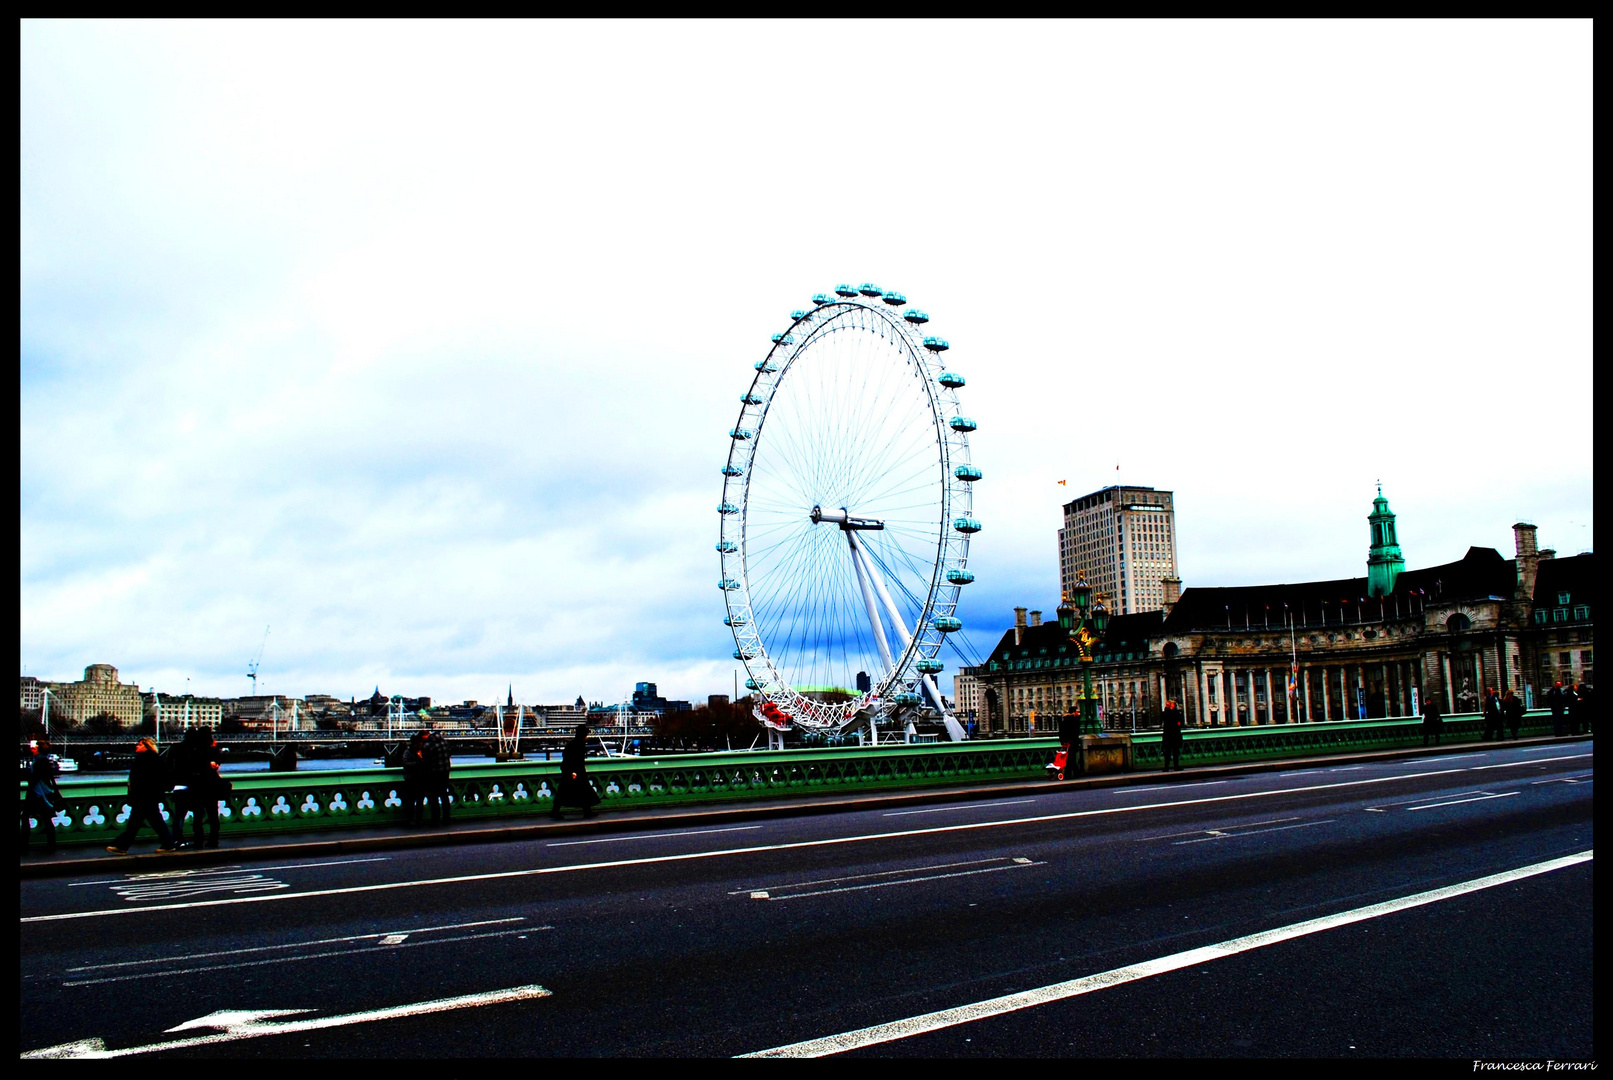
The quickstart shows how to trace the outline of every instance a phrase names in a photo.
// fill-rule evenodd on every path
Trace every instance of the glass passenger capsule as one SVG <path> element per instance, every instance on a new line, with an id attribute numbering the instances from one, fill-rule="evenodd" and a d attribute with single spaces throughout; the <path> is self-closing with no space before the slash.
<path id="1" fill-rule="evenodd" d="M 946 578 L 948 582 L 957 585 L 963 585 L 971 583 L 975 580 L 975 576 L 972 571 L 960 568 L 953 568 L 946 571 Z"/>
<path id="2" fill-rule="evenodd" d="M 736 514 L 740 511 L 736 504 L 724 502 L 718 506 L 718 512 L 725 515 Z"/>
<path id="3" fill-rule="evenodd" d="M 756 656 L 756 652 L 752 649 L 746 648 L 745 649 L 737 648 L 733 651 L 733 658 L 743 660 L 748 660 L 752 659 Z"/>
<path id="4" fill-rule="evenodd" d="M 956 632 L 962 629 L 962 623 L 960 619 L 950 616 L 942 616 L 934 618 L 934 625 L 937 630 L 943 633 L 951 633 Z"/>
<path id="5" fill-rule="evenodd" d="M 771 340 L 776 344 L 782 344 L 786 345 L 793 344 L 794 340 L 793 336 L 787 333 L 777 333 L 770 336 Z"/>
<path id="6" fill-rule="evenodd" d="M 976 423 L 972 418 L 961 416 L 954 416 L 949 420 L 949 425 L 955 432 L 965 433 L 975 431 L 977 427 Z"/>
<path id="7" fill-rule="evenodd" d="M 755 370 L 765 373 L 772 373 L 778 370 L 776 364 L 772 363 L 771 358 L 765 358 L 754 365 Z"/>
<path id="8" fill-rule="evenodd" d="M 893 695 L 893 701 L 899 705 L 917 705 L 921 703 L 922 699 L 920 695 L 916 693 L 903 691 Z"/>
<path id="9" fill-rule="evenodd" d="M 758 405 L 763 404 L 765 399 L 758 395 L 752 392 L 748 392 L 741 397 L 742 404 L 749 405 Z"/>
<path id="10" fill-rule="evenodd" d="M 739 582 L 733 579 L 724 578 L 719 581 L 719 588 L 724 591 L 734 591 L 740 588 Z"/>
<path id="11" fill-rule="evenodd" d="M 961 517 L 954 520 L 953 527 L 957 531 L 968 534 L 972 534 L 980 531 L 981 525 L 979 521 L 970 517 Z"/>
<path id="12" fill-rule="evenodd" d="M 816 293 L 812 298 L 813 302 L 819 306 L 832 302 L 832 298 L 829 294 L 823 293 Z"/>
<path id="13" fill-rule="evenodd" d="M 907 321 L 914 324 L 922 324 L 929 321 L 929 315 L 920 309 L 912 308 L 904 313 L 903 318 Z"/>
<path id="14" fill-rule="evenodd" d="M 893 290 L 884 292 L 883 299 L 887 304 L 894 306 L 901 306 L 907 304 L 907 299 L 904 294 Z"/>
<path id="15" fill-rule="evenodd" d="M 957 467 L 954 471 L 954 475 L 960 480 L 971 482 L 979 480 L 983 477 L 983 473 L 976 467 L 965 464 Z"/>
<path id="16" fill-rule="evenodd" d="M 854 297 L 858 295 L 858 290 L 848 284 L 841 283 L 835 287 L 835 291 L 839 296 L 846 297 Z"/>
<path id="17" fill-rule="evenodd" d="M 936 659 L 924 658 L 917 661 L 915 666 L 918 671 L 924 674 L 937 674 L 944 670 L 944 663 Z"/>
<path id="18" fill-rule="evenodd" d="M 724 625 L 731 627 L 740 627 L 747 624 L 747 620 L 745 616 L 741 614 L 739 615 L 731 615 L 724 618 Z"/>
<path id="19" fill-rule="evenodd" d="M 933 352 L 939 353 L 945 351 L 950 347 L 949 343 L 946 339 L 934 336 L 928 336 L 923 339 L 924 347 Z"/>
<path id="20" fill-rule="evenodd" d="M 748 678 L 744 683 L 745 688 L 749 690 L 755 690 L 759 689 L 757 681 L 753 678 Z"/>
<path id="21" fill-rule="evenodd" d="M 862 295 L 870 297 L 879 297 L 883 295 L 883 290 L 878 286 L 870 282 L 865 282 L 860 285 L 858 290 Z"/>
<path id="22" fill-rule="evenodd" d="M 729 434 L 732 439 L 739 440 L 748 440 L 754 436 L 754 432 L 750 429 L 740 428 L 737 427 L 730 430 Z"/>
<path id="23" fill-rule="evenodd" d="M 966 381 L 962 375 L 952 371 L 944 371 L 938 378 L 939 383 L 946 387 L 955 389 L 960 388 L 966 385 Z"/>
<path id="24" fill-rule="evenodd" d="M 732 540 L 722 540 L 716 546 L 717 551 L 724 554 L 736 552 L 738 547 Z"/>
<path id="25" fill-rule="evenodd" d="M 798 321 L 806 316 L 807 312 L 803 310 L 798 309 L 792 311 L 790 314 L 791 320 Z"/>
<path id="26" fill-rule="evenodd" d="M 731 464 L 725 464 L 722 470 L 722 475 L 729 477 L 737 477 L 743 474 L 743 470 L 738 466 Z"/>

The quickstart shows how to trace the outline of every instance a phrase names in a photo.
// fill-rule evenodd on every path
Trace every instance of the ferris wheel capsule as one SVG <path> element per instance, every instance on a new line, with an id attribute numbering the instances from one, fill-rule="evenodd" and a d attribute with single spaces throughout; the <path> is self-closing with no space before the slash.
<path id="1" fill-rule="evenodd" d="M 812 299 L 815 304 L 820 306 L 832 302 L 833 297 L 826 293 L 820 293 L 814 294 Z"/>
<path id="2" fill-rule="evenodd" d="M 897 291 L 886 291 L 882 298 L 884 302 L 892 306 L 901 306 L 907 304 L 907 299 L 904 294 Z"/>
<path id="3" fill-rule="evenodd" d="M 982 472 L 975 466 L 966 464 L 958 466 L 954 471 L 954 475 L 959 479 L 968 482 L 972 482 L 977 481 L 983 478 Z"/>
<path id="4" fill-rule="evenodd" d="M 953 371 L 944 371 L 938 377 L 938 382 L 943 386 L 954 389 L 960 388 L 964 386 L 966 382 L 963 376 Z"/>
<path id="5" fill-rule="evenodd" d="M 949 425 L 952 430 L 962 433 L 966 433 L 976 430 L 976 422 L 971 418 L 960 416 L 954 416 L 949 421 Z"/>
<path id="6" fill-rule="evenodd" d="M 850 298 L 858 296 L 858 291 L 855 287 L 843 283 L 836 285 L 835 290 L 836 294 L 845 298 Z"/>
<path id="7" fill-rule="evenodd" d="M 928 336 L 923 339 L 923 345 L 927 349 L 937 353 L 945 351 L 950 347 L 948 341 L 943 338 L 932 336 Z"/>
<path id="8" fill-rule="evenodd" d="M 919 673 L 932 675 L 939 673 L 944 670 L 944 662 L 935 659 L 926 658 L 916 661 L 915 668 Z"/>
<path id="9" fill-rule="evenodd" d="M 929 322 L 929 316 L 923 311 L 913 307 L 903 314 L 904 320 L 914 324 L 923 324 Z"/>
<path id="10" fill-rule="evenodd" d="M 736 477 L 743 474 L 743 469 L 730 463 L 724 465 L 721 471 L 725 477 Z"/>
<path id="11" fill-rule="evenodd" d="M 880 298 L 883 294 L 883 290 L 878 286 L 869 282 L 863 282 L 857 290 L 861 295 L 873 298 Z"/>
<path id="12" fill-rule="evenodd" d="M 937 630 L 943 633 L 953 633 L 962 630 L 962 623 L 959 619 L 949 616 L 941 616 L 934 619 L 934 625 Z"/>

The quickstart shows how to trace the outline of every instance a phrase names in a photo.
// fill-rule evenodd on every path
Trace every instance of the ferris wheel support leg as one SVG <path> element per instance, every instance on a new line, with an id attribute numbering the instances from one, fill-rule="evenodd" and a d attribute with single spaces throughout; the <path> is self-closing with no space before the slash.
<path id="1" fill-rule="evenodd" d="M 868 579 L 871 575 L 882 593 L 884 586 L 871 565 L 866 566 L 854 531 L 847 529 L 845 533 L 851 550 L 852 559 L 878 649 L 888 672 L 894 669 L 894 664 L 882 621 L 879 616 Z M 906 633 L 899 620 L 897 625 L 898 631 Z"/>

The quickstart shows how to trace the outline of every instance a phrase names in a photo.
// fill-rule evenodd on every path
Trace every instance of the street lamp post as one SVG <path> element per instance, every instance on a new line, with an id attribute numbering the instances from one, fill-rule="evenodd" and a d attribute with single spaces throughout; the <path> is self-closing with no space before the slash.
<path id="1" fill-rule="evenodd" d="M 1083 688 L 1080 700 L 1080 729 L 1082 734 L 1101 734 L 1101 725 L 1098 717 L 1097 699 L 1093 692 L 1091 674 L 1094 648 L 1107 628 L 1108 612 L 1101 595 L 1095 597 L 1093 588 L 1085 581 L 1083 572 L 1078 572 L 1077 580 L 1058 609 L 1059 624 L 1077 649 L 1083 676 Z"/>

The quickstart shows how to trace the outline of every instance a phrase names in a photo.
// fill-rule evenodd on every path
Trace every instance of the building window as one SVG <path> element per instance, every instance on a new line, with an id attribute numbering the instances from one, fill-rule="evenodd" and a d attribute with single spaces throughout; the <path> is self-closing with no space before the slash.
<path id="1" fill-rule="evenodd" d="M 1559 654 L 1559 666 L 1566 668 L 1571 666 L 1571 654 L 1568 652 L 1563 652 Z"/>
<path id="2" fill-rule="evenodd" d="M 1534 622 L 1538 625 L 1544 625 L 1547 620 L 1547 613 L 1543 608 L 1533 613 Z"/>
<path id="3" fill-rule="evenodd" d="M 1553 609 L 1553 622 L 1566 622 L 1568 615 L 1568 609 L 1560 607 Z"/>
<path id="4" fill-rule="evenodd" d="M 1570 594 L 1567 592 L 1559 592 L 1557 602 L 1560 605 L 1568 605 L 1570 602 Z"/>
<path id="5" fill-rule="evenodd" d="M 1573 608 L 1573 618 L 1576 620 L 1584 620 L 1589 618 L 1589 610 L 1587 605 L 1580 605 Z"/>
<path id="6" fill-rule="evenodd" d="M 1582 667 L 1589 668 L 1593 662 L 1593 654 L 1592 650 L 1582 650 L 1580 653 L 1580 660 Z"/>

